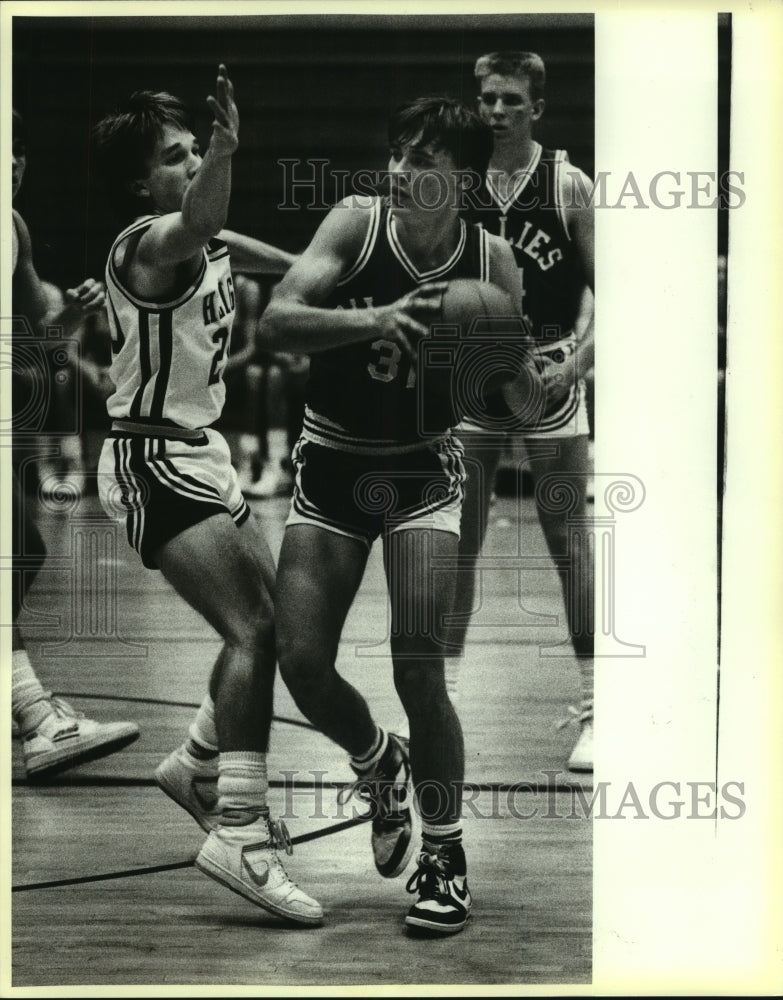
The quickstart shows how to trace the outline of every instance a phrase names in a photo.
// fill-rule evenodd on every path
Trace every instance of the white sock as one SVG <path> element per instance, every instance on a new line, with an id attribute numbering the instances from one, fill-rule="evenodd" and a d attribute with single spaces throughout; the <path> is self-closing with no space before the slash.
<path id="1" fill-rule="evenodd" d="M 214 703 L 211 696 L 207 694 L 198 710 L 196 715 L 189 728 L 189 738 L 200 747 L 209 752 L 208 757 L 218 753 L 218 744 L 214 711 Z"/>
<path id="2" fill-rule="evenodd" d="M 12 651 L 12 714 L 22 735 L 35 730 L 40 723 L 53 712 L 49 696 L 44 690 L 30 663 L 28 653 L 24 648 Z"/>
<path id="3" fill-rule="evenodd" d="M 222 814 L 221 823 L 228 825 L 243 825 L 254 818 L 259 811 L 265 808 L 268 786 L 266 754 L 248 751 L 234 751 L 220 754 L 218 765 L 218 805 Z"/>
<path id="4" fill-rule="evenodd" d="M 384 753 L 388 745 L 388 734 L 378 726 L 376 736 L 371 746 L 365 754 L 355 757 L 351 757 L 351 765 L 356 772 L 362 774 L 369 774 L 380 760 Z"/>

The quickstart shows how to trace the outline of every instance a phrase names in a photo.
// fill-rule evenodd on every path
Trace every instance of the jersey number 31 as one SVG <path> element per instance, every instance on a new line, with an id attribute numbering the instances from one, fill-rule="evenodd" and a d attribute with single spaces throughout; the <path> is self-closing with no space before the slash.
<path id="1" fill-rule="evenodd" d="M 402 357 L 402 352 L 399 346 L 391 340 L 379 339 L 370 345 L 379 354 L 375 360 L 368 362 L 367 369 L 372 378 L 382 382 L 390 382 L 397 377 L 399 369 L 399 363 Z M 414 388 L 416 379 L 416 368 L 411 364 L 406 381 L 406 388 Z"/>

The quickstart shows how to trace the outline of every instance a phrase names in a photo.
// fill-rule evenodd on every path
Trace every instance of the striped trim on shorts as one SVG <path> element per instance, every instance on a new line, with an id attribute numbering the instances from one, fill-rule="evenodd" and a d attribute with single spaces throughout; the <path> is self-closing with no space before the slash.
<path id="1" fill-rule="evenodd" d="M 147 568 L 156 569 L 155 553 L 166 543 L 186 529 L 219 513 L 228 513 L 239 527 L 249 516 L 250 510 L 240 490 L 227 443 L 220 434 L 212 429 L 206 429 L 198 436 L 152 436 L 126 429 L 118 421 L 104 444 L 98 467 L 99 497 L 104 510 L 113 521 L 124 522 L 129 544 L 138 552 Z"/>
<path id="2" fill-rule="evenodd" d="M 389 454 L 364 455 L 327 447 L 303 435 L 295 446 L 292 457 L 295 473 L 294 492 L 286 527 L 301 524 L 316 525 L 326 530 L 359 540 L 369 547 L 378 536 L 412 528 L 443 530 L 459 536 L 465 477 L 462 445 L 453 435 L 449 435 L 414 450 Z"/>

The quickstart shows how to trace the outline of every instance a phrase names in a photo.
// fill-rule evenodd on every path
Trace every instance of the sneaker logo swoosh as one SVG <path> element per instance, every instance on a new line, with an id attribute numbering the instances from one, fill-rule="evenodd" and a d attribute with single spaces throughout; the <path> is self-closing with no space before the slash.
<path id="1" fill-rule="evenodd" d="M 257 873 L 251 866 L 244 855 L 244 848 L 242 854 L 242 865 L 244 870 L 250 879 L 257 887 L 262 888 L 267 884 L 269 877 L 269 866 L 267 862 L 263 862 L 265 871 L 261 874 Z"/>
<path id="2" fill-rule="evenodd" d="M 198 784 L 195 780 L 192 785 L 193 796 L 200 807 L 204 812 L 209 813 L 215 811 L 218 801 L 217 796 L 209 790 L 202 792 Z"/>
<path id="3" fill-rule="evenodd" d="M 459 889 L 456 884 L 452 883 L 451 888 L 452 894 L 461 902 L 466 902 L 469 893 L 468 892 L 467 884 L 464 885 L 463 889 Z"/>

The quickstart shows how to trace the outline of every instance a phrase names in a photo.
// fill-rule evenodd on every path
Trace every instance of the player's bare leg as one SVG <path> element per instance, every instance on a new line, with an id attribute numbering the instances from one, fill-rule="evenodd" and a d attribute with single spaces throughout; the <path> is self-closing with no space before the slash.
<path id="1" fill-rule="evenodd" d="M 581 704 L 577 714 L 581 727 L 581 734 L 569 761 L 569 769 L 592 772 L 594 665 L 594 574 L 592 533 L 588 531 L 569 532 L 569 520 L 583 521 L 586 515 L 586 497 L 589 471 L 588 438 L 587 434 L 557 439 L 558 454 L 547 457 L 535 456 L 535 450 L 531 449 L 530 465 L 536 490 L 536 503 L 541 526 L 552 557 L 568 557 L 568 568 L 559 568 L 570 637 L 580 666 Z M 567 482 L 576 500 L 567 511 L 553 508 L 546 500 L 547 490 L 538 488 L 543 476 L 555 475 L 559 481 Z"/>
<path id="2" fill-rule="evenodd" d="M 357 781 L 339 796 L 343 803 L 353 794 L 368 805 L 373 819 L 371 841 L 377 870 L 385 877 L 395 877 L 405 869 L 412 849 L 408 754 L 401 742 L 377 725 L 363 696 L 336 671 L 335 664 L 342 627 L 362 578 L 369 550 L 363 542 L 310 525 L 296 524 L 286 530 L 279 561 L 276 607 L 280 672 L 299 708 L 313 725 L 348 752 Z"/>
<path id="3" fill-rule="evenodd" d="M 268 747 L 275 665 L 272 585 L 274 566 L 271 554 L 257 529 L 250 520 L 238 530 L 229 514 L 216 515 L 186 530 L 167 543 L 156 555 L 161 571 L 177 592 L 197 610 L 224 639 L 224 650 L 216 665 L 212 681 L 217 730 L 221 751 L 251 750 L 265 753 Z M 204 587 L 204 579 L 210 579 L 210 586 Z"/>
<path id="4" fill-rule="evenodd" d="M 374 737 L 376 729 L 365 698 L 335 670 L 339 640 L 344 623 L 364 573 L 369 551 L 363 542 L 313 526 L 296 524 L 286 529 L 279 559 L 276 610 L 279 660 L 281 675 L 299 708 L 314 726 L 353 756 L 360 755 Z"/>
<path id="5" fill-rule="evenodd" d="M 464 449 L 464 463 L 467 476 L 464 488 L 458 555 L 460 560 L 470 560 L 469 564 L 460 567 L 456 575 L 453 607 L 445 634 L 447 643 L 444 649 L 447 690 L 453 701 L 458 695 L 458 676 L 461 666 L 471 615 L 475 612 L 476 588 L 476 564 L 482 550 L 488 525 L 492 494 L 503 447 L 487 435 L 473 432 L 460 436 Z"/>
<path id="6" fill-rule="evenodd" d="M 68 702 L 44 689 L 31 663 L 18 622 L 29 589 L 46 558 L 46 547 L 35 520 L 30 516 L 26 506 L 30 501 L 24 493 L 15 469 L 12 473 L 12 508 L 14 565 L 12 603 L 12 674 L 11 699 L 12 717 L 16 732 L 22 740 L 22 751 L 26 775 L 31 780 L 47 779 L 75 765 L 108 755 L 134 742 L 139 736 L 139 727 L 133 722 L 100 723 L 87 718 Z"/>
<path id="7" fill-rule="evenodd" d="M 211 684 L 219 751 L 218 776 L 218 824 L 210 833 L 195 863 L 201 871 L 266 909 L 297 923 L 319 924 L 323 915 L 320 905 L 299 889 L 288 877 L 276 853 L 279 846 L 291 851 L 286 830 L 270 819 L 267 803 L 267 759 L 275 673 L 275 639 L 273 619 L 273 589 L 274 567 L 272 556 L 257 526 L 250 521 L 238 529 L 228 513 L 215 515 L 183 531 L 156 552 L 156 560 L 165 577 L 185 600 L 223 637 L 224 647 L 214 669 Z"/>
<path id="8" fill-rule="evenodd" d="M 460 722 L 446 689 L 443 647 L 446 617 L 454 603 L 454 574 L 444 567 L 457 555 L 458 537 L 447 531 L 410 528 L 392 533 L 387 539 L 384 554 L 392 612 L 391 640 L 395 685 L 409 719 L 412 774 L 422 821 L 422 846 L 417 869 L 407 887 L 419 897 L 409 911 L 405 924 L 411 928 L 442 934 L 460 931 L 469 917 L 471 902 L 466 880 L 466 864 L 462 841 L 461 814 L 464 773 L 464 741 Z"/>

